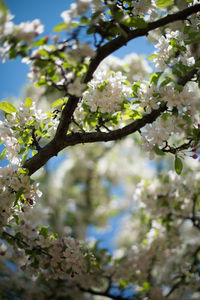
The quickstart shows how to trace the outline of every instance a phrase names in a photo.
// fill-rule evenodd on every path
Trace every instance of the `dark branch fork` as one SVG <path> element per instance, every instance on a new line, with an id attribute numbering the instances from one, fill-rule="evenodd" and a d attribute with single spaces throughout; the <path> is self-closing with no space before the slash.
<path id="1" fill-rule="evenodd" d="M 66 134 L 72 119 L 73 114 L 78 104 L 79 98 L 71 95 L 62 112 L 61 118 L 55 136 L 47 145 L 40 149 L 37 154 L 25 162 L 23 167 L 28 169 L 30 175 L 31 175 L 44 165 L 51 157 L 56 156 L 58 152 L 69 146 L 70 146 L 82 143 L 87 143 L 116 140 L 126 136 L 139 130 L 147 124 L 155 121 L 168 107 L 164 104 L 163 104 L 157 109 L 146 115 L 141 120 L 137 120 L 121 129 L 114 130 L 109 132 L 88 132 L 82 133 Z M 168 15 L 154 22 L 149 23 L 145 28 L 137 29 L 128 31 L 127 37 L 123 36 L 119 36 L 113 40 L 105 44 L 101 47 L 98 50 L 95 57 L 91 60 L 88 71 L 83 82 L 86 84 L 91 80 L 94 72 L 102 60 L 115 51 L 125 45 L 131 40 L 135 39 L 135 38 L 148 35 L 148 32 L 179 20 L 184 20 L 191 15 L 200 11 L 200 3 L 176 13 Z M 178 81 L 183 85 L 192 78 L 197 70 L 195 69 L 187 76 Z"/>

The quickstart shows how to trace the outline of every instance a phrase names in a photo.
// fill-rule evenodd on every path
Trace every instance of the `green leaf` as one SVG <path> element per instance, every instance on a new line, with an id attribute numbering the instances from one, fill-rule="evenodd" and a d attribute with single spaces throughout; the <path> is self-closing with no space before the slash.
<path id="1" fill-rule="evenodd" d="M 164 79 L 161 83 L 159 87 L 161 87 L 159 88 L 163 87 L 172 81 L 172 79 L 168 77 Z"/>
<path id="2" fill-rule="evenodd" d="M 64 23 L 61 23 L 55 26 L 53 30 L 53 32 L 57 32 L 64 31 L 67 29 L 67 24 L 63 22 Z"/>
<path id="3" fill-rule="evenodd" d="M 20 173 L 21 174 L 26 174 L 27 175 L 29 171 L 27 169 L 23 168 L 19 168 L 18 170 Z"/>
<path id="4" fill-rule="evenodd" d="M 0 160 L 3 161 L 5 159 L 7 151 L 7 149 L 4 149 L 1 153 Z"/>
<path id="5" fill-rule="evenodd" d="M 41 234 L 42 234 L 44 238 L 47 238 L 49 234 L 48 233 L 48 228 L 45 226 L 44 226 L 39 229 Z"/>
<path id="6" fill-rule="evenodd" d="M 153 82 L 156 86 L 160 77 L 163 73 L 164 72 L 155 72 L 157 73 L 153 73 L 150 78 L 150 83 L 152 83 Z"/>
<path id="7" fill-rule="evenodd" d="M 83 17 L 82 16 L 80 20 L 82 24 L 88 24 L 88 18 L 84 16 Z"/>
<path id="8" fill-rule="evenodd" d="M 28 97 L 25 101 L 24 105 L 27 107 L 30 107 L 32 105 L 32 101 L 30 97 Z"/>
<path id="9" fill-rule="evenodd" d="M 175 158 L 174 167 L 177 174 L 180 175 L 182 171 L 183 167 L 183 165 L 182 161 L 179 157 L 175 156 Z"/>
<path id="10" fill-rule="evenodd" d="M 5 3 L 2 1 L 0 1 L 0 10 L 3 14 L 3 16 L 6 16 L 7 12 L 7 9 Z"/>
<path id="11" fill-rule="evenodd" d="M 43 49 L 41 49 L 38 51 L 41 56 L 48 57 L 49 56 L 49 52 Z"/>
<path id="12" fill-rule="evenodd" d="M 143 18 L 136 17 L 132 17 L 131 19 L 130 17 L 130 20 L 129 24 L 126 24 L 130 27 L 141 28 L 146 28 L 147 26 L 147 24 Z"/>
<path id="13" fill-rule="evenodd" d="M 157 0 L 156 2 L 156 6 L 159 8 L 165 7 L 170 5 L 174 4 L 174 1 L 172 0 Z"/>
<path id="14" fill-rule="evenodd" d="M 158 55 L 157 54 L 153 54 L 149 56 L 148 61 L 154 58 L 158 57 Z"/>
<path id="15" fill-rule="evenodd" d="M 44 79 L 40 80 L 35 84 L 36 87 L 45 86 L 47 84 L 46 80 L 42 80 Z"/>
<path id="16" fill-rule="evenodd" d="M 144 291 L 149 291 L 150 286 L 149 282 L 144 282 L 142 287 L 141 291 L 146 292 Z"/>
<path id="17" fill-rule="evenodd" d="M 51 108 L 53 108 L 63 105 L 65 102 L 66 104 L 67 99 L 63 98 L 61 98 L 55 101 L 51 104 Z"/>
<path id="18" fill-rule="evenodd" d="M 46 44 L 48 40 L 47 39 L 46 37 L 40 39 L 34 43 L 33 44 L 32 46 L 35 47 L 41 46 Z"/>
<path id="19" fill-rule="evenodd" d="M 156 154 L 162 156 L 166 154 L 159 148 L 157 144 L 154 146 L 154 150 Z"/>
<path id="20" fill-rule="evenodd" d="M 0 102 L 0 109 L 6 112 L 7 113 L 12 113 L 17 111 L 17 110 L 11 103 L 5 102 Z"/>

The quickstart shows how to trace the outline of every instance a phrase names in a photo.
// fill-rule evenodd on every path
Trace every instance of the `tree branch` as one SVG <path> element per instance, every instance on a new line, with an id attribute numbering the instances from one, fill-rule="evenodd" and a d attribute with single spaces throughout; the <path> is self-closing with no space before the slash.
<path id="1" fill-rule="evenodd" d="M 79 288 L 81 291 L 89 293 L 93 295 L 104 296 L 114 300 L 129 300 L 132 298 L 130 297 L 125 297 L 118 295 L 119 296 L 115 295 L 111 295 L 109 292 L 109 291 L 106 290 L 105 292 L 97 291 L 90 289 L 86 289 L 79 286 Z"/>
<path id="2" fill-rule="evenodd" d="M 51 157 L 56 156 L 58 152 L 69 146 L 73 146 L 74 145 L 83 143 L 100 142 L 106 142 L 120 139 L 126 136 L 139 130 L 143 127 L 148 123 L 154 122 L 160 114 L 166 110 L 167 106 L 165 104 L 160 106 L 158 110 L 154 110 L 149 114 L 145 115 L 142 119 L 137 120 L 130 124 L 120 129 L 115 130 L 108 132 L 97 132 L 75 133 L 69 134 L 59 138 L 55 137 L 52 141 L 43 148 L 33 157 L 27 161 L 25 163 L 23 167 L 29 169 L 29 175 L 31 175 L 45 164 Z"/>
<path id="3" fill-rule="evenodd" d="M 144 28 L 140 28 L 133 30 L 129 30 L 128 36 L 126 37 L 121 35 L 115 39 L 112 40 L 104 45 L 100 48 L 99 49 L 96 56 L 92 59 L 86 76 L 84 82 L 86 83 L 91 80 L 93 74 L 96 69 L 102 60 L 112 53 L 120 48 L 125 45 L 130 41 L 136 38 L 144 36 L 147 36 L 150 31 L 157 29 L 175 21 L 184 20 L 191 15 L 200 11 L 200 4 L 199 4 L 192 6 L 176 13 L 168 15 L 156 21 L 150 23 Z"/>
<path id="4" fill-rule="evenodd" d="M 118 129 L 110 132 L 106 132 L 77 133 L 66 135 L 70 123 L 74 112 L 78 104 L 79 98 L 71 95 L 62 112 L 61 118 L 54 138 L 35 155 L 24 163 L 23 167 L 29 169 L 29 175 L 31 175 L 45 164 L 51 157 L 56 156 L 58 152 L 69 146 L 82 143 L 100 142 L 104 141 L 105 142 L 120 139 L 139 130 L 147 124 L 155 121 L 167 108 L 166 104 L 160 106 L 157 110 L 153 110 L 150 114 L 145 115 L 141 120 L 137 120 L 121 129 Z M 148 32 L 155 29 L 176 21 L 185 19 L 189 16 L 199 11 L 200 11 L 200 4 L 190 7 L 174 14 L 169 15 L 154 22 L 149 23 L 146 28 L 130 30 L 128 34 L 128 37 L 120 36 L 99 48 L 95 57 L 91 61 L 88 71 L 84 80 L 84 84 L 91 80 L 93 74 L 101 61 L 116 50 L 123 46 L 129 41 L 148 34 Z M 183 85 L 194 76 L 196 69 L 189 72 L 184 78 L 180 79 L 178 83 Z"/>

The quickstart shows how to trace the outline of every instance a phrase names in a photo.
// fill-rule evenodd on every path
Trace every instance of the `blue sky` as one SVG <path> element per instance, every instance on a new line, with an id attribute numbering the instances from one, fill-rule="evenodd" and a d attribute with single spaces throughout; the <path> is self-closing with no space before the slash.
<path id="1" fill-rule="evenodd" d="M 30 21 L 37 18 L 44 24 L 45 28 L 44 35 L 52 35 L 52 29 L 58 24 L 62 22 L 60 15 L 62 11 L 69 9 L 71 3 L 75 1 L 71 0 L 60 0 L 56 1 L 42 0 L 26 1 L 28 0 L 4 0 L 7 6 L 11 13 L 15 16 L 14 21 L 15 24 L 25 21 Z M 0 89 L 0 101 L 4 100 L 4 98 L 11 97 L 19 97 L 21 93 L 23 85 L 28 82 L 26 75 L 28 73 L 29 69 L 27 65 L 21 63 L 21 57 L 16 60 L 12 61 L 8 61 L 3 64 L 0 61 L 0 80 L 1 84 Z M 127 54 L 134 52 L 140 55 L 144 54 L 148 57 L 153 51 L 153 46 L 149 44 L 145 38 L 138 38 L 116 52 L 115 55 L 121 58 Z"/>

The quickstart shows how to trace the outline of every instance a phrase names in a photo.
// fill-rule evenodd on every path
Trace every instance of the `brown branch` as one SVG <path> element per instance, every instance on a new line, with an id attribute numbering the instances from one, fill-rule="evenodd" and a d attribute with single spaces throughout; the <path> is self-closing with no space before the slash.
<path id="1" fill-rule="evenodd" d="M 125 46 L 129 41 L 139 37 L 146 36 L 147 36 L 149 32 L 156 29 L 164 26 L 170 23 L 181 20 L 184 20 L 191 15 L 196 13 L 200 11 L 200 4 L 199 4 L 192 6 L 176 13 L 168 15 L 156 21 L 150 23 L 144 28 L 140 28 L 133 30 L 129 30 L 129 32 L 128 37 L 122 36 L 120 36 L 114 39 L 101 47 L 97 53 L 97 55 L 92 59 L 86 76 L 84 82 L 86 83 L 91 80 L 93 74 L 96 69 L 102 60 L 109 55 L 123 46 Z"/>
<path id="2" fill-rule="evenodd" d="M 5 231 L 3 231 L 1 235 L 3 239 L 5 238 L 6 240 L 6 236 L 10 238 L 11 239 L 15 240 L 20 243 L 24 246 L 24 249 L 34 251 L 38 251 L 47 256 L 51 258 L 52 258 L 52 255 L 51 255 L 46 251 L 39 246 L 34 246 L 36 247 L 31 248 L 29 244 L 23 240 Z"/>
<path id="3" fill-rule="evenodd" d="M 28 169 L 30 175 L 31 175 L 45 164 L 51 157 L 56 156 L 58 152 L 69 146 L 82 143 L 100 142 L 104 141 L 105 142 L 120 139 L 139 130 L 147 124 L 155 121 L 160 115 L 160 114 L 166 110 L 166 104 L 160 106 L 158 110 L 154 110 L 149 114 L 145 115 L 141 120 L 137 120 L 121 129 L 119 129 L 109 132 L 105 132 L 77 133 L 66 135 L 74 112 L 78 104 L 79 98 L 75 96 L 70 96 L 68 101 L 63 109 L 59 125 L 58 126 L 55 137 L 33 157 L 26 161 L 23 167 Z M 189 16 L 200 11 L 200 4 L 198 4 L 176 13 L 169 15 L 154 22 L 148 24 L 146 28 L 131 30 L 129 32 L 128 37 L 120 36 L 99 48 L 95 57 L 91 61 L 88 71 L 84 80 L 84 84 L 91 80 L 93 74 L 101 61 L 116 50 L 125 45 L 129 41 L 148 34 L 148 32 L 155 29 L 176 21 L 185 19 Z M 194 70 L 188 75 L 181 79 L 178 83 L 183 85 L 194 76 L 196 69 Z"/>
<path id="4" fill-rule="evenodd" d="M 112 295 L 109 293 L 110 292 L 106 290 L 105 292 L 97 291 L 90 289 L 86 289 L 79 286 L 80 291 L 89 293 L 93 295 L 104 296 L 114 300 L 129 300 L 132 298 L 130 297 L 125 297 L 118 295 Z"/>
<path id="5" fill-rule="evenodd" d="M 167 298 L 178 288 L 183 284 L 184 284 L 186 279 L 188 278 L 187 274 L 189 271 L 189 273 L 191 272 L 195 272 L 195 268 L 196 268 L 198 263 L 197 259 L 198 253 L 200 250 L 200 246 L 198 246 L 193 253 L 191 257 L 193 258 L 192 264 L 191 265 L 187 273 L 185 273 L 180 274 L 179 279 L 179 281 L 174 284 L 169 291 L 165 297 Z"/>
<path id="6" fill-rule="evenodd" d="M 51 157 L 56 156 L 58 152 L 69 146 L 73 146 L 74 145 L 83 143 L 102 142 L 106 142 L 120 139 L 143 128 L 146 124 L 154 122 L 160 114 L 166 110 L 167 106 L 165 104 L 160 106 L 158 110 L 154 110 L 149 114 L 145 115 L 142 119 L 137 120 L 130 124 L 120 129 L 115 130 L 108 132 L 97 132 L 75 133 L 69 134 L 59 138 L 55 137 L 52 141 L 43 148 L 33 157 L 27 161 L 25 163 L 23 167 L 29 169 L 29 175 L 31 175 L 45 164 Z"/>
<path id="7" fill-rule="evenodd" d="M 166 25 L 173 22 L 186 19 L 189 16 L 200 11 L 200 4 L 190 7 L 174 14 L 169 15 L 154 22 L 149 23 L 145 28 L 141 28 L 133 30 L 129 30 L 129 33 L 127 37 L 122 36 L 122 35 L 118 37 L 107 43 L 98 49 L 96 56 L 91 60 L 88 71 L 84 80 L 84 83 L 88 83 L 92 78 L 94 72 L 102 60 L 115 51 L 127 44 L 127 42 L 136 38 L 148 35 L 148 32 Z M 57 131 L 56 136 L 64 135 L 67 131 L 71 120 L 71 117 L 78 103 L 79 97 L 71 96 L 64 109 L 62 113 L 61 120 Z"/>
<path id="8" fill-rule="evenodd" d="M 39 144 L 39 143 L 35 135 L 35 133 L 36 129 L 34 128 L 33 127 L 32 134 L 32 138 L 33 140 L 32 145 L 35 146 L 37 151 L 40 151 L 41 147 Z"/>

